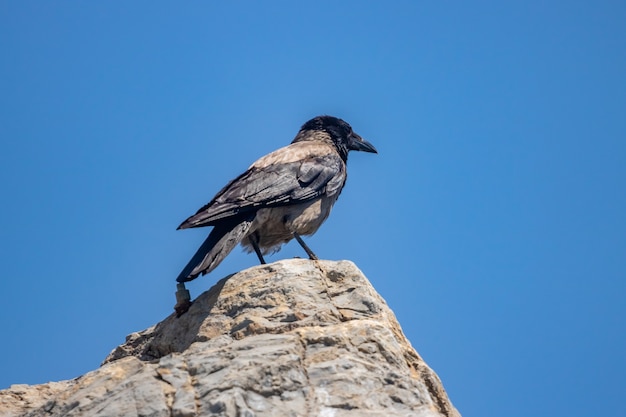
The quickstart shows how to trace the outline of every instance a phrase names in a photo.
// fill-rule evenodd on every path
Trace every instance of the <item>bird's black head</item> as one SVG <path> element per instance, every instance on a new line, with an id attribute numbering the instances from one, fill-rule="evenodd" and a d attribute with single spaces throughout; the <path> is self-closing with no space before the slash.
<path id="1" fill-rule="evenodd" d="M 324 115 L 316 117 L 308 121 L 301 127 L 300 131 L 293 142 L 305 140 L 331 140 L 344 160 L 347 160 L 347 155 L 350 150 L 378 153 L 373 145 L 354 132 L 349 124 L 341 119 L 331 116 Z"/>

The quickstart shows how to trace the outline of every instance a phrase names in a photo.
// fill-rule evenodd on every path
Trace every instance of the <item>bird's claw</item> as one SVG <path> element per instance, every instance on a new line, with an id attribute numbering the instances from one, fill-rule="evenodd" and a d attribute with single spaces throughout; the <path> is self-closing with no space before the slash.
<path id="1" fill-rule="evenodd" d="M 190 301 L 185 301 L 181 303 L 177 303 L 174 308 L 174 309 L 176 313 L 176 317 L 179 318 L 185 313 L 187 312 L 192 304 L 192 302 Z"/>
<path id="2" fill-rule="evenodd" d="M 177 284 L 176 298 L 177 302 L 174 308 L 176 313 L 176 317 L 178 318 L 188 311 L 192 303 L 190 297 L 190 293 L 185 287 L 183 282 Z"/>

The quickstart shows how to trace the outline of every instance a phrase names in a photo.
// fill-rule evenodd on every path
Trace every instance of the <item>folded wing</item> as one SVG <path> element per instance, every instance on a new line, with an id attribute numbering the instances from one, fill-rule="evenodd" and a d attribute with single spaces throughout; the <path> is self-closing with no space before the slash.
<path id="1" fill-rule="evenodd" d="M 245 216 L 248 212 L 262 208 L 296 204 L 311 200 L 323 194 L 330 196 L 340 192 L 346 180 L 345 164 L 338 155 L 333 153 L 321 156 L 310 157 L 297 161 L 282 163 L 277 163 L 262 167 L 254 166 L 225 186 L 211 201 L 182 223 L 178 228 L 181 229 L 214 225 L 217 221 L 228 218 Z"/>

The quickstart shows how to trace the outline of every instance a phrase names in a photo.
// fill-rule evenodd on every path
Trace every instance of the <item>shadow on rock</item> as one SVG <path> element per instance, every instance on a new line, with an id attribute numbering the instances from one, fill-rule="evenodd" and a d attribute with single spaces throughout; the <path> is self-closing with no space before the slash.
<path id="1" fill-rule="evenodd" d="M 174 352 L 184 352 L 192 343 L 210 340 L 206 332 L 200 332 L 200 328 L 207 325 L 206 321 L 216 303 L 225 284 L 235 274 L 230 274 L 216 283 L 211 289 L 203 293 L 194 301 L 186 313 L 177 318 L 174 312 L 163 321 L 143 331 L 130 334 L 126 338 L 125 343 L 114 349 L 101 364 L 103 365 L 128 356 L 134 356 L 143 361 L 153 361 Z M 222 333 L 220 323 L 213 323 L 216 331 L 216 336 Z"/>

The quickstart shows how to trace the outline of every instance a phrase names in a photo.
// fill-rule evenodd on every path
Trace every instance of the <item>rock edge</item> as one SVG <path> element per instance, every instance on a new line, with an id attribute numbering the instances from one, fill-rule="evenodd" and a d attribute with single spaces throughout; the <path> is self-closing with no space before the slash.
<path id="1" fill-rule="evenodd" d="M 411 346 L 391 310 L 358 268 L 350 261 L 316 261 L 292 259 L 254 267 L 225 278 L 196 299 L 187 313 L 178 319 L 173 314 L 154 326 L 131 335 L 108 355 L 101 367 L 76 379 L 33 386 L 15 385 L 0 393 L 0 416 L 305 416 L 461 416 L 449 400 L 440 380 Z"/>

